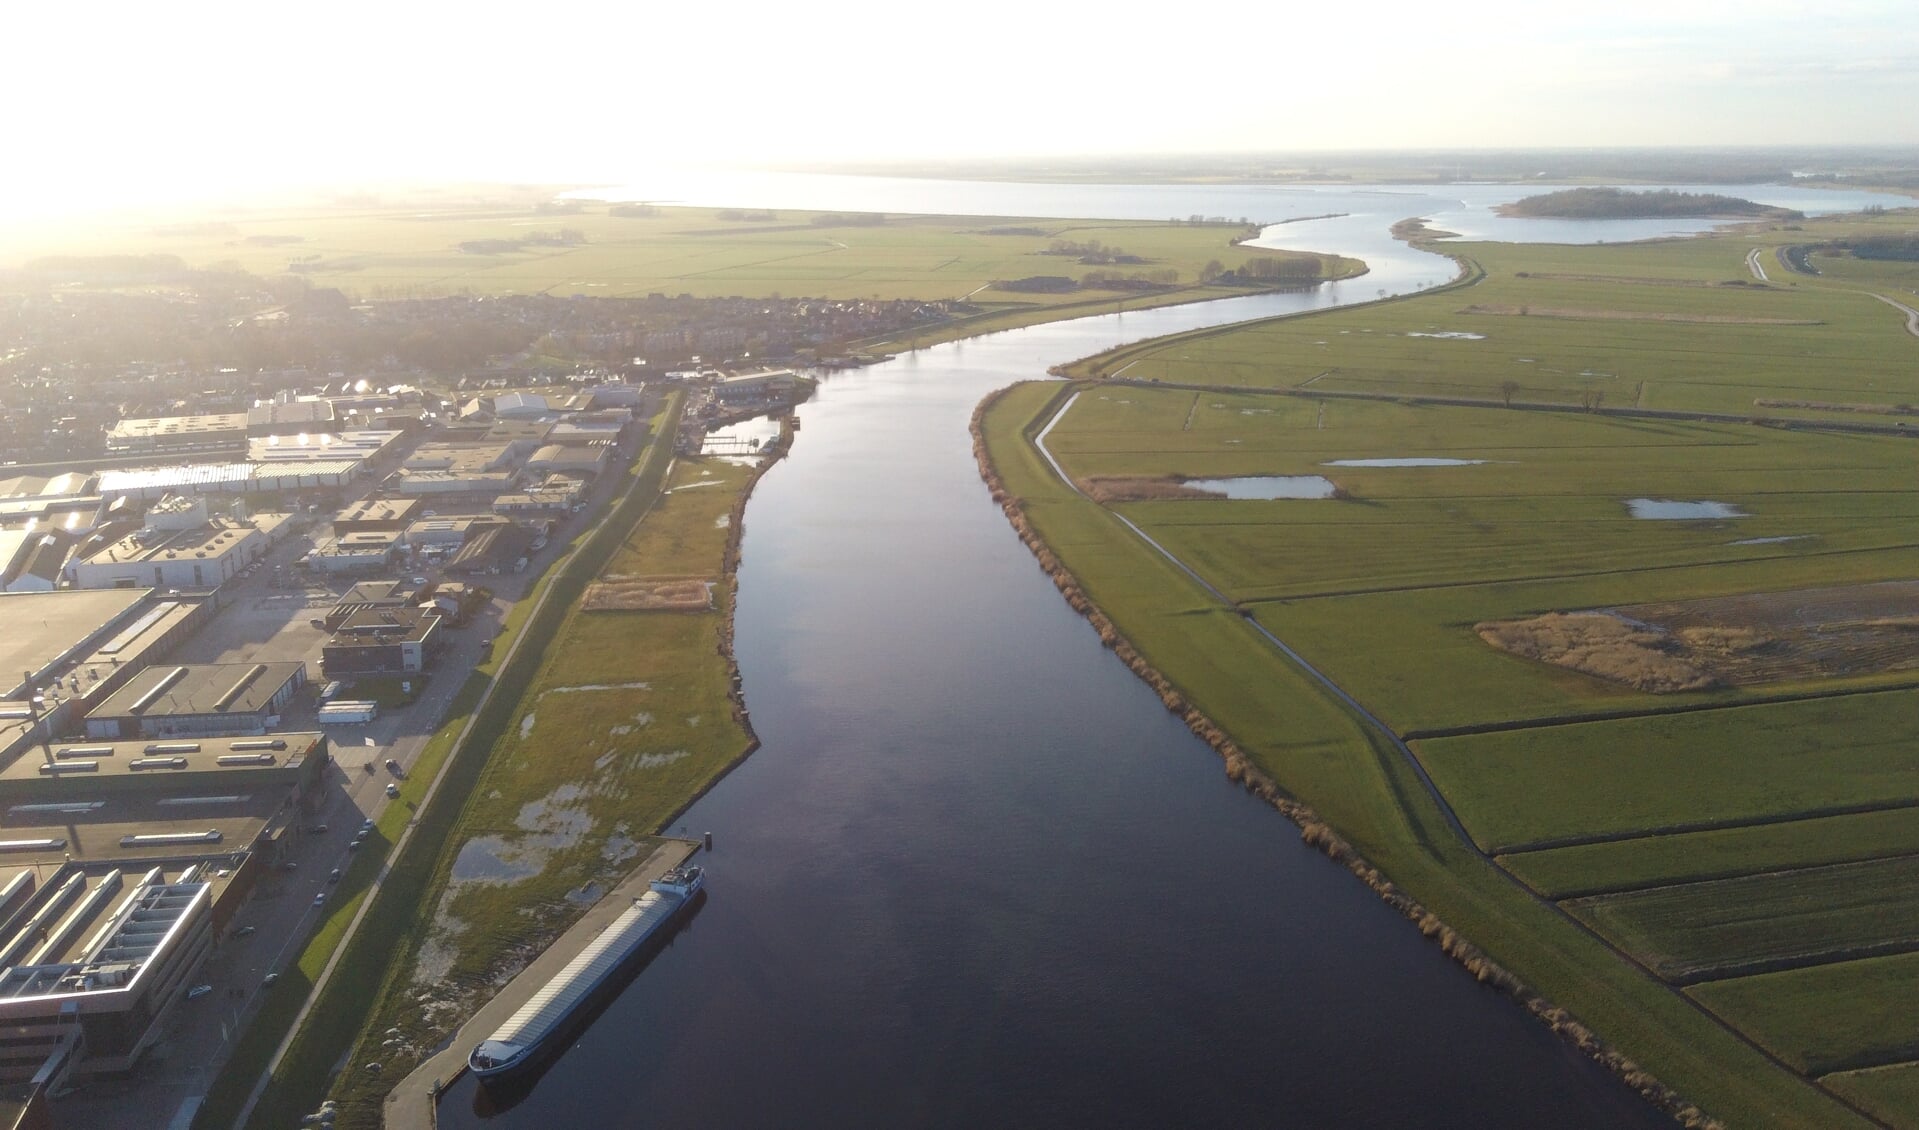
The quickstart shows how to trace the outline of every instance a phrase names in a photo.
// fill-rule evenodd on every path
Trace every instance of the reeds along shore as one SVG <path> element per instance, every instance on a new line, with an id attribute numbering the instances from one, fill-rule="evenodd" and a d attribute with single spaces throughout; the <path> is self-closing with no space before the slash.
<path id="1" fill-rule="evenodd" d="M 1349 870 L 1482 983 L 1508 993 L 1532 1014 L 1690 1130 L 1724 1130 L 1723 1125 L 1605 1042 L 1565 1009 L 1555 1006 L 1460 935 L 1378 871 L 1310 807 L 1286 795 L 1212 720 L 1192 705 L 1164 675 L 1150 665 L 1083 590 L 1075 578 L 1027 521 L 1022 505 L 1006 489 L 988 452 L 983 429 L 984 415 L 1008 389 L 1002 388 L 987 395 L 976 407 L 970 425 L 976 462 L 992 497 L 1069 605 L 1091 622 L 1101 641 L 1156 693 L 1168 710 L 1180 716 L 1192 732 L 1222 755 L 1228 777 L 1262 799 L 1300 827 L 1303 840 Z"/>

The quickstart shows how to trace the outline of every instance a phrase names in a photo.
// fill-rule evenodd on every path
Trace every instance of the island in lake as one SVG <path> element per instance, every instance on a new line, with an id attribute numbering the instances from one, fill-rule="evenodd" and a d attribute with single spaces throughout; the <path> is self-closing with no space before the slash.
<path id="1" fill-rule="evenodd" d="M 1581 187 L 1528 197 L 1500 206 L 1495 210 L 1502 216 L 1572 219 L 1688 218 L 1743 217 L 1771 219 L 1803 219 L 1803 213 L 1721 194 L 1680 192 L 1668 189 L 1635 192 L 1611 187 Z"/>

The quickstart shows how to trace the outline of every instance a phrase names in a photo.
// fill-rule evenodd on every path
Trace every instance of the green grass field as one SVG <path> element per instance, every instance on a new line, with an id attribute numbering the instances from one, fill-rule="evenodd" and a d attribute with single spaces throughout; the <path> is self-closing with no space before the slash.
<path id="1" fill-rule="evenodd" d="M 1809 963 L 1882 947 L 1919 945 L 1919 857 L 1902 857 L 1828 866 L 1572 900 L 1563 905 L 1644 960 L 1668 980 L 1689 983 L 1794 963 Z"/>
<path id="2" fill-rule="evenodd" d="M 1080 276 L 1092 269 L 1072 257 L 1044 254 L 1056 240 L 1115 248 L 1148 262 L 1104 268 L 1122 272 L 1174 270 L 1181 286 L 1196 287 L 1202 267 L 1213 259 L 1228 268 L 1287 253 L 1242 249 L 1230 243 L 1238 227 L 1138 221 L 1086 221 L 899 215 L 880 225 L 817 225 L 815 212 L 781 212 L 765 221 L 727 220 L 711 208 L 662 207 L 642 218 L 616 216 L 600 203 L 573 214 L 544 215 L 504 202 L 455 201 L 432 207 L 340 207 L 239 213 L 202 224 L 167 227 L 105 224 L 84 229 L 48 228 L 9 241 L 0 269 L 55 255 L 171 254 L 195 268 L 229 266 L 267 277 L 290 272 L 365 300 L 462 294 L 667 295 L 939 300 L 966 297 L 1008 312 L 1121 297 L 1101 292 L 1050 294 L 985 290 L 996 280 L 1042 275 Z M 470 241 L 511 241 L 565 229 L 579 232 L 585 241 L 571 246 L 530 245 L 489 254 L 461 250 Z M 1353 274 L 1360 265 L 1337 259 L 1333 274 Z"/>
<path id="3" fill-rule="evenodd" d="M 1919 1019 L 1911 1005 L 1919 994 L 1919 954 L 1907 953 L 1719 981 L 1691 987 L 1691 995 L 1803 1071 L 1815 1075 L 1888 1063 L 1919 1060 Z"/>
<path id="4" fill-rule="evenodd" d="M 1482 846 L 1495 853 L 1562 839 L 1657 832 L 1685 826 L 1755 820 L 1855 806 L 1907 804 L 1919 793 L 1919 691 L 1885 692 L 1418 741 L 1414 748 Z"/>
<path id="5" fill-rule="evenodd" d="M 1694 832 L 1658 835 L 1505 855 L 1499 861 L 1546 897 L 1558 899 L 1824 864 L 1841 863 L 1919 852 L 1919 806 Z"/>
<path id="6" fill-rule="evenodd" d="M 1847 259 L 1820 277 L 1792 275 L 1765 254 L 1770 282 L 1758 286 L 1744 264 L 1750 250 L 1912 225 L 1912 214 L 1888 214 L 1645 244 L 1585 247 L 1457 246 L 1486 272 L 1482 282 L 1434 294 L 1130 347 L 1075 367 L 1126 379 L 1086 387 L 1047 442 L 1076 480 L 1325 474 L 1340 490 L 1328 500 L 1087 500 L 1060 484 L 1032 449 L 1032 435 L 1059 405 L 1059 386 L 1018 388 L 987 414 L 990 457 L 1038 531 L 1130 641 L 1274 778 L 1454 927 L 1729 1125 L 1827 1127 L 1867 1110 L 1889 1124 L 1919 1126 L 1914 1037 L 1908 958 L 1863 956 L 1919 937 L 1912 858 L 1919 849 L 1919 674 L 1835 655 L 1770 681 L 1660 694 L 1494 649 L 1474 625 L 1554 612 L 1768 593 L 1888 581 L 1919 577 L 1919 485 L 1911 436 L 1774 428 L 1776 420 L 1896 422 L 1884 407 L 1919 402 L 1919 345 L 1898 313 L 1871 297 L 1905 276 Z M 1497 864 L 1458 840 L 1404 760 L 1246 629 L 1246 614 L 1278 635 L 1411 743 L 1444 799 Z M 1629 517 L 1628 498 L 1726 501 L 1743 517 L 1661 522 Z M 1225 595 L 1215 599 L 1113 519 L 1122 513 Z M 1474 465 L 1419 468 L 1327 467 L 1332 461 L 1408 457 L 1484 460 Z M 1726 413 L 1746 422 L 1618 416 L 1607 408 Z M 1727 1027 L 1699 1022 L 1679 994 L 1704 1002 Z M 1728 1027 L 1772 1050 L 1790 1069 L 1749 1052 Z M 1650 978 L 1601 942 L 1628 951 L 1660 974 Z M 1552 913 L 1551 899 L 1590 924 L 1591 933 Z"/>

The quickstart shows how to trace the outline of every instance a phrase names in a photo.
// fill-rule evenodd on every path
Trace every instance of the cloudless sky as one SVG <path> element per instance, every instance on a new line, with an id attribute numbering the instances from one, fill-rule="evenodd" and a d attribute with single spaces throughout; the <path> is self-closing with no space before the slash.
<path id="1" fill-rule="evenodd" d="M 1316 149 L 1919 143 L 1919 11 L 1910 0 L 1536 0 L 1104 3 L 1010 0 L 918 5 L 895 0 L 477 3 L 392 0 L 280 5 L 224 0 L 9 4 L 1 23 L 0 215 L 201 198 L 238 199 L 272 188 L 392 181 L 630 182 L 654 164 Z"/>

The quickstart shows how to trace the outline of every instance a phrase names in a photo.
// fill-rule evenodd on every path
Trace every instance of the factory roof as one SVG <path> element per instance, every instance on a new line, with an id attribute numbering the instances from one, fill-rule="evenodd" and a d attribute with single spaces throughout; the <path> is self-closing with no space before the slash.
<path id="1" fill-rule="evenodd" d="M 279 690 L 303 673 L 305 664 L 297 662 L 188 665 L 156 664 L 138 673 L 90 713 L 94 716 L 124 717 L 129 716 L 151 717 L 222 713 L 245 714 L 266 710 Z"/>

